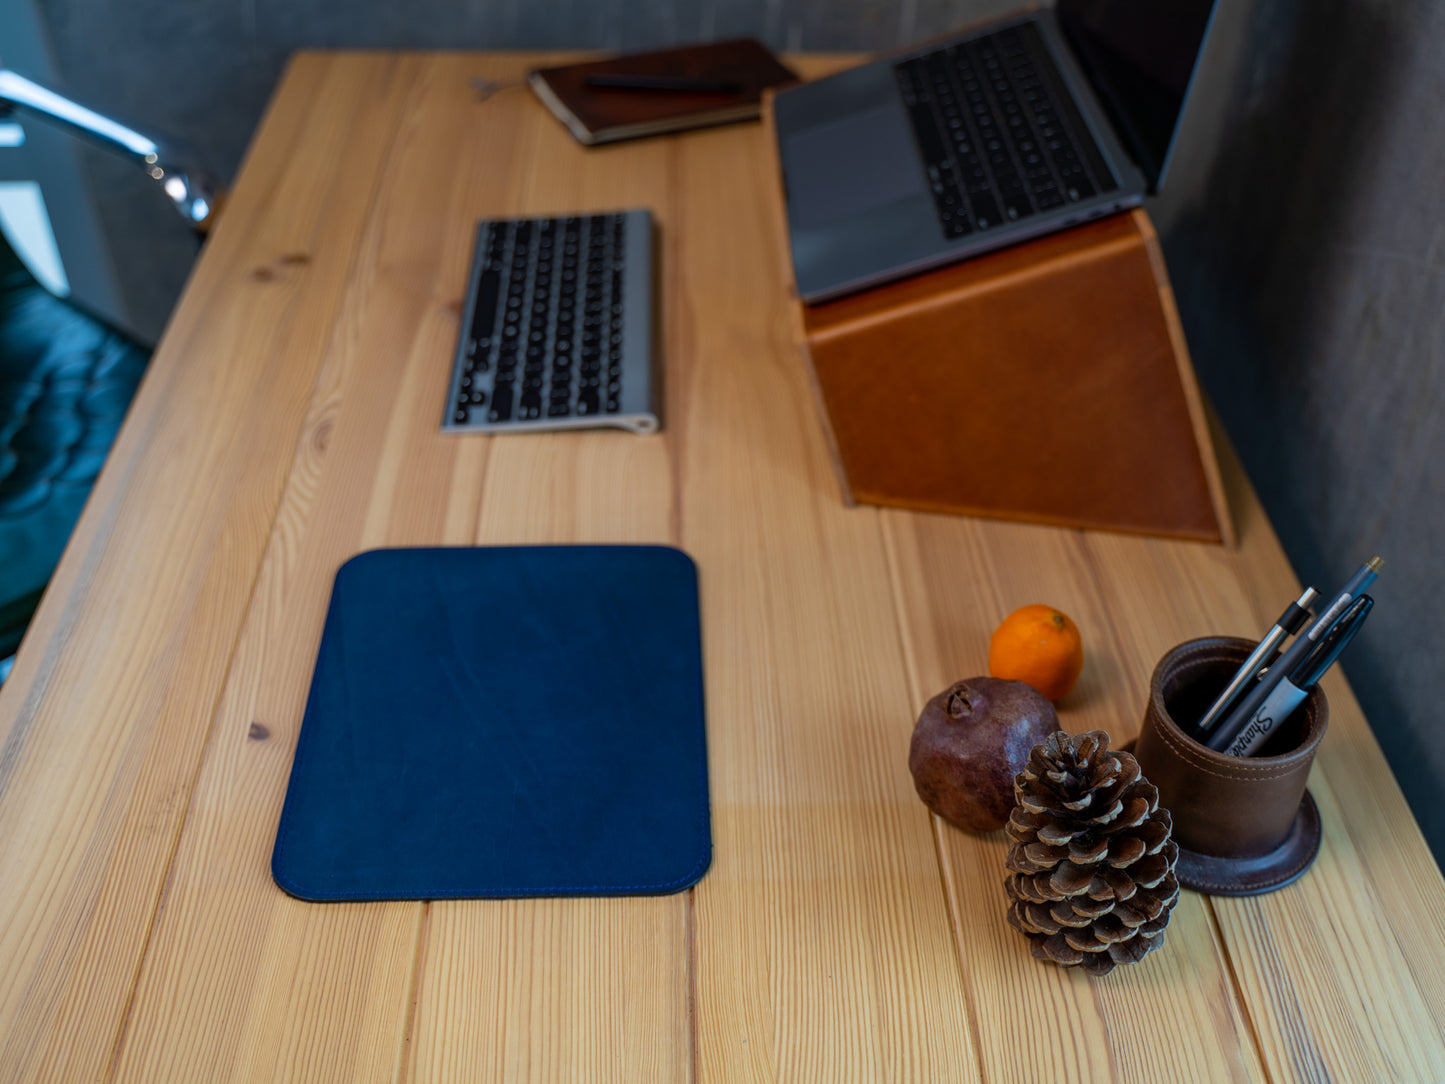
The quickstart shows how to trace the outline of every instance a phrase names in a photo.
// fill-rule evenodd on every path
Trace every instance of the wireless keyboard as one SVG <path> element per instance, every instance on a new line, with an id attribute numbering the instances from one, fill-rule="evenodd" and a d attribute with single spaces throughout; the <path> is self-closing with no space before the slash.
<path id="1" fill-rule="evenodd" d="M 651 214 L 642 210 L 562 217 L 484 220 L 479 224 L 443 428 L 455 432 L 506 432 L 612 426 L 647 434 L 660 428 L 654 397 L 652 332 L 653 252 Z"/>

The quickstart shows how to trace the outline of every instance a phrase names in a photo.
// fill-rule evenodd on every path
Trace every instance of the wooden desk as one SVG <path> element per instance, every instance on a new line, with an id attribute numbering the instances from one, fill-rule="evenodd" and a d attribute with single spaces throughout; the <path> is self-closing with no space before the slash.
<path id="1" fill-rule="evenodd" d="M 290 69 L 0 700 L 0 1079 L 144 1081 L 477 1079 L 678 1080 L 1445 1080 L 1445 887 L 1354 700 L 1338 675 L 1327 682 L 1334 720 L 1311 782 L 1326 826 L 1322 858 L 1297 886 L 1253 900 L 1182 897 L 1161 952 L 1100 982 L 1038 963 L 1004 920 L 1002 835 L 978 838 L 935 823 L 914 795 L 905 756 L 920 704 L 950 680 L 983 670 L 988 631 L 1013 606 L 1045 599 L 1078 619 L 1090 653 L 1082 685 L 1060 705 L 1066 727 L 1135 735 L 1153 662 L 1172 643 L 1203 633 L 1259 634 L 1297 584 L 1237 464 L 1225 463 L 1239 549 L 843 507 L 787 318 L 780 230 L 769 201 L 771 156 L 755 124 L 584 152 L 520 87 L 479 102 L 473 78 L 515 79 L 538 56 L 303 55 Z M 332 575 L 345 557 L 377 545 L 584 541 L 677 543 L 701 568 L 716 859 L 695 891 L 664 898 L 316 906 L 290 900 L 271 884 L 268 862 Z M 456 438 L 437 432 L 475 218 L 650 205 L 661 227 L 667 408 L 665 433 Z"/>

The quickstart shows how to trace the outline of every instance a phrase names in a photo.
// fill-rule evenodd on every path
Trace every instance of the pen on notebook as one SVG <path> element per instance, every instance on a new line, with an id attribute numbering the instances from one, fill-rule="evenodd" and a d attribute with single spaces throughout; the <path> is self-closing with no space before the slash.
<path id="1" fill-rule="evenodd" d="M 669 92 L 714 93 L 740 93 L 743 89 L 742 85 L 734 81 L 710 79 L 698 79 L 678 76 L 617 73 L 595 73 L 583 77 L 583 83 L 590 87 L 605 89 L 643 90 Z"/>
<path id="2" fill-rule="evenodd" d="M 1250 756 L 1271 734 L 1276 724 L 1287 718 L 1299 706 L 1360 630 L 1375 601 L 1368 595 L 1362 595 L 1347 607 L 1338 620 L 1296 667 L 1281 679 L 1269 697 L 1225 752 L 1233 756 Z"/>
<path id="3" fill-rule="evenodd" d="M 1351 578 L 1302 634 L 1296 637 L 1266 674 L 1260 678 L 1210 735 L 1204 744 L 1217 751 L 1225 751 L 1255 715 L 1281 679 L 1293 670 L 1335 623 L 1345 608 L 1374 582 L 1384 565 L 1381 557 L 1373 556 Z"/>
<path id="4" fill-rule="evenodd" d="M 1310 618 L 1309 608 L 1320 592 L 1310 586 L 1284 611 L 1244 662 L 1223 691 L 1198 722 L 1196 729 L 1200 733 L 1207 733 L 1223 716 L 1231 704 L 1250 679 L 1271 662 L 1277 648 L 1285 638 L 1298 632 Z"/>

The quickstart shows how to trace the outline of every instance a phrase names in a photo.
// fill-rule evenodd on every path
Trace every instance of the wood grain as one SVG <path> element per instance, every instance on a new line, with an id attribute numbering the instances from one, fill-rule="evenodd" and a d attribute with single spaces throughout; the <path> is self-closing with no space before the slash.
<path id="1" fill-rule="evenodd" d="M 732 129 L 693 143 L 680 167 L 678 228 L 688 242 L 674 290 L 673 317 L 685 322 L 699 362 L 684 372 L 682 538 L 702 569 L 715 844 L 714 867 L 696 891 L 699 1079 L 977 1079 L 978 1068 L 927 816 L 912 794 L 905 753 L 912 716 L 877 515 L 841 508 L 828 456 L 789 331 L 785 284 L 774 274 L 775 218 L 758 196 L 771 183 L 769 157 L 748 129 Z"/>
<path id="2" fill-rule="evenodd" d="M 1253 996 L 1280 1034 L 1268 1052 L 1283 1074 L 1307 1076 L 1302 1066 L 1341 1079 L 1445 1080 L 1445 960 L 1422 946 L 1445 944 L 1440 872 L 1428 859 L 1425 844 L 1342 672 L 1336 668 L 1323 683 L 1330 705 L 1330 727 L 1316 760 L 1309 787 L 1321 807 L 1326 839 L 1315 872 L 1287 892 L 1260 899 L 1257 908 L 1234 901 L 1216 901 L 1222 928 L 1248 942 L 1234 952 L 1259 985 Z M 1217 432 L 1225 481 L 1240 512 L 1240 574 L 1252 612 L 1250 626 L 1260 630 L 1274 619 L 1278 599 L 1301 589 L 1226 437 Z M 1357 992 L 1362 1001 L 1316 979 L 1321 956 L 1338 975 L 1339 987 Z M 1295 958 L 1271 944 L 1286 927 Z M 1312 977 L 1300 996 L 1298 976 L 1307 968 Z M 1249 967 L 1264 959 L 1274 967 Z M 1400 860 L 1406 854 L 1422 855 L 1419 860 Z"/>
<path id="3" fill-rule="evenodd" d="M 1035 962 L 1003 918 L 1001 836 L 973 836 L 935 822 L 915 796 L 905 762 L 911 724 L 928 694 L 983 669 L 988 631 L 1014 606 L 1048 600 L 1079 620 L 1090 656 L 1080 686 L 1059 704 L 1065 727 L 1135 735 L 1153 662 L 1178 640 L 1211 632 L 1256 635 L 1298 587 L 1246 481 L 1216 430 L 1239 549 L 844 507 L 789 323 L 781 230 L 771 208 L 772 153 L 756 125 L 581 152 L 521 89 L 478 100 L 471 79 L 511 80 L 543 57 L 332 55 L 297 59 L 0 698 L 0 1079 L 221 1080 L 1445 1080 L 1445 888 L 1344 680 L 1328 680 L 1333 720 L 1310 782 L 1326 823 L 1321 860 L 1296 886 L 1250 901 L 1183 896 L 1161 952 L 1100 982 Z M 286 898 L 269 879 L 269 858 L 333 573 L 348 556 L 375 545 L 562 542 L 680 543 L 700 565 L 715 862 L 693 892 L 656 899 L 473 901 L 317 906 Z M 437 426 L 477 217 L 650 205 L 659 224 L 666 410 L 663 433 L 443 437 Z"/>
<path id="4" fill-rule="evenodd" d="M 1002 833 L 971 834 L 937 821 L 956 931 L 971 990 L 1008 990 L 1008 997 L 975 998 L 973 1007 L 988 1080 L 1008 1079 L 1012 1066 L 1036 1065 L 1040 1080 L 1187 1080 L 1265 1079 L 1249 1043 L 1247 1023 L 1236 1001 L 1205 903 L 1188 893 L 1171 917 L 1164 950 L 1099 982 L 1033 960 L 1024 939 L 1004 921 L 1003 864 L 1008 844 Z M 885 515 L 897 577 L 900 620 L 909 646 L 915 715 L 925 700 L 955 680 L 986 672 L 989 633 L 1003 616 L 1020 606 L 1044 600 L 1071 615 L 1083 631 L 1088 659 L 1079 686 L 1059 704 L 1061 725 L 1073 732 L 1103 728 L 1119 745 L 1137 734 L 1144 700 L 1117 643 L 1110 586 L 1100 584 L 1082 533 L 890 512 Z M 1177 547 L 1206 554 L 1218 549 L 1177 543 Z"/>
<path id="5" fill-rule="evenodd" d="M 417 65 L 398 95 L 413 123 L 396 127 L 377 191 L 309 399 L 305 428 L 294 446 L 288 483 L 213 729 L 213 736 L 123 1040 L 115 1075 L 118 1080 L 295 1078 L 376 1079 L 392 1074 L 401 1048 L 421 917 L 420 904 L 374 904 L 325 910 L 287 898 L 269 878 L 269 856 L 335 567 L 358 550 L 390 540 L 437 538 L 443 523 L 467 518 L 448 514 L 450 451 L 396 440 L 395 432 L 436 420 L 436 409 L 413 389 L 426 380 L 447 319 L 427 287 L 441 264 L 466 261 L 466 242 L 450 240 L 441 221 L 451 177 L 426 170 L 405 182 L 396 176 L 396 162 L 423 166 L 454 128 L 436 116 L 428 129 L 413 122 L 426 114 L 434 73 Z M 434 246 L 431 275 L 419 276 L 409 258 L 424 245 Z M 476 498 L 459 495 L 475 516 Z"/>
<path id="6" fill-rule="evenodd" d="M 255 149 L 232 204 L 158 354 L 0 699 L 0 908 L 0 1015 L 8 1038 L 0 1046 L 0 1077 L 90 1079 L 103 1075 L 119 1035 L 222 687 L 301 428 L 322 345 L 330 334 L 382 159 L 402 107 L 406 64 L 387 61 L 296 66 L 282 94 L 290 100 Z"/>
<path id="7" fill-rule="evenodd" d="M 685 1079 L 691 1056 L 687 1010 L 689 893 L 656 898 L 432 903 L 424 945 L 408 1077 L 415 1080 L 554 1079 L 629 1081 Z M 676 543 L 672 450 L 682 430 L 669 410 L 663 434 L 643 437 L 612 431 L 507 436 L 491 441 L 483 502 L 472 536 L 478 544 L 590 542 Z M 466 214 L 547 214 L 650 206 L 661 243 L 659 255 L 665 277 L 677 248 L 672 212 L 674 141 L 654 140 L 631 147 L 584 151 L 552 116 L 533 110 L 524 143 L 504 149 L 527 184 L 503 205 L 487 200 L 468 202 Z M 672 364 L 669 375 L 688 364 L 687 345 L 677 335 L 663 295 L 663 354 Z M 669 385 L 670 405 L 681 393 Z"/>

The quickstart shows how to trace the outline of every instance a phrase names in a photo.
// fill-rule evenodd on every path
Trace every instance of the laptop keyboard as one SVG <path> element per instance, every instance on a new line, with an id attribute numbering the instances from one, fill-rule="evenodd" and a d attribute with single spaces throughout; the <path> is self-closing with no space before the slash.
<path id="1" fill-rule="evenodd" d="M 447 430 L 504 431 L 619 426 L 645 433 L 659 427 L 652 399 L 651 344 L 651 219 L 645 210 L 596 215 L 483 221 L 479 226 L 473 260 L 470 296 L 463 320 L 443 428 Z"/>
<path id="2" fill-rule="evenodd" d="M 994 228 L 1118 187 L 1073 103 L 1035 25 L 1024 22 L 969 41 L 951 45 L 895 64 L 895 74 L 927 171 L 940 224 L 947 240 Z"/>

